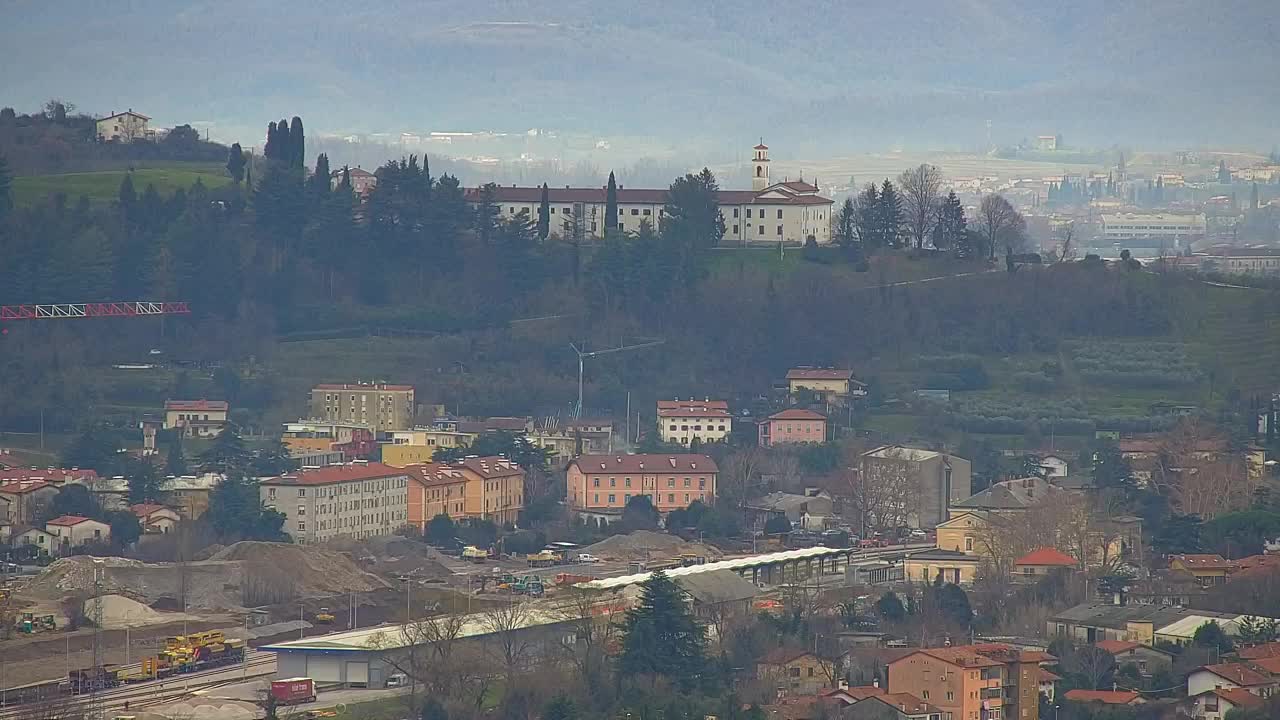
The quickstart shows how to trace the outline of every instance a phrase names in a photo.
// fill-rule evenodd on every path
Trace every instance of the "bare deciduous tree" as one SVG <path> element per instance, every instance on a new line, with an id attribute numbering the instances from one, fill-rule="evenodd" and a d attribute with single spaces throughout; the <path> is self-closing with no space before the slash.
<path id="1" fill-rule="evenodd" d="M 414 621 L 401 626 L 399 630 L 375 634 L 370 641 L 371 646 L 382 651 L 383 659 L 398 672 L 404 674 L 410 681 L 410 704 L 416 708 L 413 699 L 420 685 L 428 696 L 448 698 L 453 696 L 464 682 L 460 664 L 456 662 L 461 633 L 468 616 L 456 614 L 435 616 Z"/>
<path id="2" fill-rule="evenodd" d="M 1002 245 L 1011 251 L 1019 251 L 1025 242 L 1026 222 L 1020 213 L 1002 195 L 992 194 L 983 198 L 980 204 L 978 214 L 978 227 L 986 245 L 989 259 L 994 259 L 997 247 Z"/>
<path id="3" fill-rule="evenodd" d="M 490 609 L 483 614 L 480 621 L 486 632 L 492 637 L 487 641 L 486 646 L 492 659 L 501 665 L 507 688 L 512 687 L 519 672 L 529 658 L 532 650 L 532 643 L 526 630 L 532 618 L 531 609 L 529 603 L 513 601 Z"/>
<path id="4" fill-rule="evenodd" d="M 587 689 L 594 690 L 603 686 L 601 680 L 608 665 L 608 649 L 615 636 L 617 625 L 613 620 L 613 614 L 623 611 L 624 605 L 620 599 L 608 592 L 575 586 L 570 588 L 567 597 L 560 606 L 560 611 L 574 626 L 574 642 L 562 641 L 562 648 L 573 664 L 580 680 Z"/>
<path id="5" fill-rule="evenodd" d="M 888 450 L 890 457 L 873 459 L 863 458 L 856 470 L 851 469 L 846 471 L 849 486 L 848 490 L 852 508 L 858 515 L 858 526 L 862 535 L 867 535 L 869 530 L 883 530 L 905 526 L 911 516 L 918 508 L 918 489 L 912 484 L 908 461 L 905 457 L 900 460 L 891 456 L 894 450 Z"/>
<path id="6" fill-rule="evenodd" d="M 922 249 L 926 237 L 930 236 L 937 222 L 940 208 L 942 180 L 941 171 L 934 165 L 922 164 L 917 167 L 903 172 L 898 179 L 898 185 L 903 203 L 903 214 L 907 231 L 914 241 L 916 249 Z"/>
<path id="7" fill-rule="evenodd" d="M 1078 249 L 1074 246 L 1075 236 L 1075 224 L 1072 220 L 1059 227 L 1056 233 L 1056 246 L 1049 253 L 1049 262 L 1057 264 L 1075 259 Z"/>

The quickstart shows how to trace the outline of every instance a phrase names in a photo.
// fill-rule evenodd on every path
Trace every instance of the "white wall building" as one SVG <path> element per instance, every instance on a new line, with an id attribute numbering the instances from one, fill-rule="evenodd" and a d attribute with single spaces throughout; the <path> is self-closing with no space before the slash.
<path id="1" fill-rule="evenodd" d="M 785 242 L 802 244 L 811 234 L 819 245 L 831 243 L 831 217 L 833 201 L 821 195 L 816 184 L 798 180 L 769 184 L 768 148 L 762 144 L 753 148 L 753 190 L 719 190 L 718 198 L 725 225 L 722 246 Z M 548 188 L 550 232 L 564 236 L 578 234 L 583 237 L 602 237 L 606 224 L 607 188 L 564 188 Z M 628 189 L 620 184 L 617 192 L 618 216 L 613 221 L 621 230 L 634 232 L 647 220 L 656 230 L 662 222 L 667 193 L 666 189 Z M 531 220 L 537 218 L 542 192 L 540 187 L 513 186 L 495 186 L 493 198 L 500 218 L 512 218 L 525 211 Z M 474 206 L 480 203 L 482 188 L 466 189 L 466 200 Z"/>
<path id="2" fill-rule="evenodd" d="M 112 114 L 96 121 L 96 133 L 99 141 L 105 142 L 109 141 L 128 142 L 149 137 L 154 134 L 148 127 L 150 118 L 135 112 L 130 109 L 125 112 Z"/>
<path id="3" fill-rule="evenodd" d="M 657 405 L 657 414 L 660 436 L 663 442 L 676 443 L 687 446 L 696 438 L 702 443 L 722 441 L 726 440 L 732 430 L 732 418 L 726 401 L 692 400 L 658 400 Z"/>
<path id="4" fill-rule="evenodd" d="M 407 500 L 409 477 L 404 470 L 379 463 L 356 461 L 348 464 L 301 470 L 281 476 L 264 480 L 260 484 L 260 496 L 264 505 L 286 515 L 284 529 L 297 543 L 315 543 L 338 537 L 361 539 L 389 535 L 408 522 Z"/>
<path id="5" fill-rule="evenodd" d="M 1113 242 L 1120 242 L 1137 238 L 1165 238 L 1187 242 L 1203 238 L 1206 233 L 1207 223 L 1205 214 L 1133 213 L 1101 214 L 1100 229 L 1102 239 Z"/>

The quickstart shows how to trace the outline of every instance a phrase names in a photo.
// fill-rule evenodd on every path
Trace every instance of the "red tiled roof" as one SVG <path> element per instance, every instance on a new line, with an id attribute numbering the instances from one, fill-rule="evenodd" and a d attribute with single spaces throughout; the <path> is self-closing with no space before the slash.
<path id="1" fill-rule="evenodd" d="M 88 521 L 90 519 L 82 516 L 68 515 L 64 515 L 47 521 L 46 525 L 69 527 Z"/>
<path id="2" fill-rule="evenodd" d="M 786 374 L 785 379 L 790 380 L 801 380 L 805 379 L 824 380 L 848 380 L 852 378 L 853 370 L 825 368 L 792 368 Z"/>
<path id="3" fill-rule="evenodd" d="M 1066 699 L 1078 702 L 1096 702 L 1115 705 L 1128 705 L 1140 698 L 1140 693 L 1132 691 L 1116 691 L 1094 690 L 1075 689 L 1068 691 L 1065 695 Z"/>
<path id="4" fill-rule="evenodd" d="M 978 643 L 969 646 L 973 651 L 1001 662 L 1014 662 L 1033 663 L 1056 662 L 1059 658 L 1049 653 L 1038 650 L 1026 650 L 1004 643 Z"/>
<path id="5" fill-rule="evenodd" d="M 1075 567 L 1080 564 L 1073 558 L 1052 547 L 1044 547 L 1033 551 L 1014 562 L 1015 566 L 1044 566 Z"/>
<path id="6" fill-rule="evenodd" d="M 783 198 L 761 198 L 760 192 L 747 190 L 722 190 L 717 192 L 717 202 L 721 205 L 743 205 L 750 204 L 775 205 L 804 205 L 833 204 L 831 199 L 815 195 L 796 195 Z M 603 204 L 607 201 L 607 188 L 548 188 L 548 202 L 554 204 L 576 203 Z M 664 205 L 667 201 L 667 189 L 632 189 L 618 188 L 617 200 L 620 205 L 636 204 L 643 205 Z M 494 190 L 493 202 L 536 203 L 541 201 L 541 187 L 496 186 Z M 473 203 L 480 202 L 481 188 L 468 188 L 464 190 L 465 201 Z"/>
<path id="7" fill-rule="evenodd" d="M 466 458 L 458 464 L 474 472 L 484 478 L 508 477 L 514 475 L 522 475 L 523 471 L 518 464 L 504 457 L 496 456 L 489 456 L 477 458 Z"/>
<path id="8" fill-rule="evenodd" d="M 695 417 L 718 418 L 729 418 L 730 414 L 726 408 L 704 403 L 696 405 L 685 403 L 675 407 L 663 407 L 663 403 L 668 401 L 659 401 L 657 411 L 658 417 Z"/>
<path id="9" fill-rule="evenodd" d="M 166 400 L 165 405 L 165 411 L 227 411 L 229 407 L 227 401 L 207 400 L 202 399 L 200 400 Z"/>
<path id="10" fill-rule="evenodd" d="M 128 116 L 130 115 L 148 121 L 152 118 L 130 110 L 123 112 L 115 113 L 99 119 L 98 121 L 101 121 L 113 119 L 117 117 Z"/>
<path id="11" fill-rule="evenodd" d="M 811 653 L 801 648 L 790 648 L 780 647 L 770 651 L 760 658 L 757 664 L 783 666 L 792 662 Z"/>
<path id="12" fill-rule="evenodd" d="M 407 385 L 383 384 L 369 384 L 357 383 L 355 384 L 318 384 L 312 389 L 319 390 L 348 390 L 357 391 L 361 390 L 374 391 L 413 391 L 415 386 Z"/>
<path id="13" fill-rule="evenodd" d="M 143 503 L 130 506 L 130 510 L 136 517 L 144 519 L 157 512 L 170 509 L 163 505 L 152 503 Z"/>
<path id="14" fill-rule="evenodd" d="M 1103 640 L 1095 643 L 1095 646 L 1110 654 L 1114 655 L 1125 652 L 1141 646 L 1139 643 L 1117 640 Z"/>
<path id="15" fill-rule="evenodd" d="M 1253 555 L 1234 561 L 1238 569 L 1232 574 L 1231 579 L 1257 577 L 1269 574 L 1280 568 L 1280 555 L 1270 554 L 1272 555 Z"/>
<path id="16" fill-rule="evenodd" d="M 61 483 L 84 480 L 96 480 L 98 476 L 97 472 L 89 469 L 39 468 L 5 468 L 0 470 L 0 484 L 21 481 L 45 481 Z"/>
<path id="17" fill-rule="evenodd" d="M 1217 569 L 1228 570 L 1233 569 L 1237 566 L 1235 562 L 1228 560 L 1217 554 L 1179 554 L 1170 557 L 1170 563 L 1177 560 L 1187 569 Z"/>
<path id="18" fill-rule="evenodd" d="M 1244 687 L 1265 686 L 1275 683 L 1273 679 L 1256 670 L 1248 664 L 1236 662 L 1234 663 L 1224 663 L 1203 666 L 1197 669 L 1205 671 Z"/>
<path id="19" fill-rule="evenodd" d="M 812 193 L 818 190 L 817 186 L 803 181 L 788 181 L 778 184 L 796 192 L 807 192 Z"/>
<path id="20" fill-rule="evenodd" d="M 1267 658 L 1260 658 L 1249 661 L 1254 665 L 1263 669 L 1274 675 L 1280 675 L 1280 657 L 1271 657 Z"/>
<path id="21" fill-rule="evenodd" d="M 989 667 L 998 666 L 1002 664 L 979 653 L 970 646 L 957 646 L 948 648 L 929 648 L 917 649 L 889 663 L 900 662 L 916 654 L 925 654 L 937 659 L 959 667 Z"/>
<path id="22" fill-rule="evenodd" d="M 888 692 L 883 688 L 875 686 L 855 686 L 846 688 L 842 690 L 838 689 L 832 690 L 829 694 L 833 694 L 837 692 L 844 692 L 856 700 L 863 700 L 867 698 L 885 695 Z"/>
<path id="23" fill-rule="evenodd" d="M 1040 682 L 1056 682 L 1062 680 L 1062 677 L 1042 667 L 1039 668 L 1040 678 Z"/>
<path id="24" fill-rule="evenodd" d="M 1256 659 L 1280 657 L 1280 642 L 1270 642 L 1241 649 L 1236 653 L 1240 658 L 1247 659 Z"/>
<path id="25" fill-rule="evenodd" d="M 354 481 L 404 476 L 408 474 L 402 469 L 396 468 L 380 463 L 370 462 L 368 463 L 351 463 L 312 469 L 303 469 L 280 476 L 263 480 L 262 485 L 322 485 Z"/>
<path id="26" fill-rule="evenodd" d="M 779 412 L 769 416 L 768 420 L 826 420 L 826 417 L 819 413 L 811 410 L 800 408 L 791 408 Z"/>
<path id="27" fill-rule="evenodd" d="M 691 454 L 667 455 L 663 454 L 617 454 L 584 455 L 572 461 L 585 474 L 596 474 L 612 472 L 644 474 L 656 474 L 686 472 L 718 473 L 718 468 L 714 460 L 707 455 Z"/>
<path id="28" fill-rule="evenodd" d="M 940 712 L 940 710 L 909 693 L 900 692 L 898 693 L 887 693 L 875 698 L 898 709 L 905 714 L 914 715 Z"/>
<path id="29" fill-rule="evenodd" d="M 1232 705 L 1236 707 L 1250 708 L 1259 707 L 1265 702 L 1263 698 L 1248 691 L 1242 688 L 1216 688 L 1205 692 L 1212 693 L 1228 702 Z"/>
<path id="30" fill-rule="evenodd" d="M 431 487 L 465 483 L 466 479 L 458 468 L 447 463 L 419 463 L 407 465 L 403 469 L 408 475 L 424 486 Z"/>
<path id="31" fill-rule="evenodd" d="M 23 480 L 6 483 L 0 486 L 0 493 L 7 494 L 23 494 L 33 492 L 45 487 L 54 487 L 49 483 L 42 480 Z"/>

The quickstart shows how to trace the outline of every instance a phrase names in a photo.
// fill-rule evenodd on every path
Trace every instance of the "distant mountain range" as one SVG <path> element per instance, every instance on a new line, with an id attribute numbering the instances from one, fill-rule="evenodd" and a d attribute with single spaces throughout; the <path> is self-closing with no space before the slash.
<path id="1" fill-rule="evenodd" d="M 1231 145 L 1265 150 L 1280 141 L 1280 20 L 1273 3 L 1232 0 L 1209 4 L 1194 0 L 1076 0 L 1065 4 L 1019 0 L 954 0 L 924 3 L 763 0 L 592 2 L 588 0 L 303 2 L 136 0 L 106 9 L 90 0 L 8 0 L 0 40 L 5 59 L 0 104 L 30 110 L 56 95 L 93 114 L 132 107 L 168 122 L 212 122 L 216 135 L 259 133 L 270 119 L 299 114 L 313 131 L 353 132 L 552 128 L 560 131 L 656 137 L 681 147 L 765 136 L 803 152 L 906 148 L 977 148 L 986 142 L 1007 143 L 1040 134 L 1062 134 L 1069 145 L 1170 147 Z"/>

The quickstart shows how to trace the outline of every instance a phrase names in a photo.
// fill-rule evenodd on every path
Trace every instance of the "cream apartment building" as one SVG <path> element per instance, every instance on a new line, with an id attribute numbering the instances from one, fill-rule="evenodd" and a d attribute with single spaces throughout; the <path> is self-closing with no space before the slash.
<path id="1" fill-rule="evenodd" d="M 410 478 L 406 471 L 378 463 L 356 461 L 348 464 L 303 470 L 264 480 L 260 484 L 260 496 L 264 505 L 286 515 L 284 530 L 296 543 L 316 543 L 340 537 L 360 539 L 389 535 L 408 523 L 407 508 Z"/>
<path id="2" fill-rule="evenodd" d="M 657 414 L 660 436 L 663 442 L 680 444 L 688 447 L 695 438 L 701 443 L 724 441 L 732 431 L 732 418 L 726 401 L 698 400 L 658 400 L 657 405 Z"/>
<path id="3" fill-rule="evenodd" d="M 332 421 L 342 421 L 367 425 L 376 432 L 383 433 L 412 428 L 416 411 L 414 386 L 379 383 L 357 383 L 353 384 L 319 384 L 311 390 L 310 399 L 311 417 Z"/>
<path id="4" fill-rule="evenodd" d="M 816 184 L 801 180 L 772 183 L 770 179 L 768 147 L 761 144 L 753 148 L 753 190 L 720 190 L 717 197 L 726 228 L 721 245 L 741 245 L 778 242 L 803 243 L 811 234 L 819 245 L 831 243 L 831 216 L 833 201 L 821 195 Z M 606 226 L 607 188 L 575 188 L 567 187 L 548 189 L 551 232 L 564 236 L 576 228 L 585 237 L 601 237 Z M 646 220 L 656 229 L 661 226 L 667 194 L 666 189 L 634 189 L 620 185 L 617 192 L 618 214 L 614 222 L 622 231 L 635 232 Z M 513 218 L 525 211 L 531 219 L 537 217 L 542 191 L 540 187 L 512 186 L 497 186 L 492 197 L 501 218 Z M 466 190 L 466 200 L 473 205 L 479 205 L 482 191 L 476 188 Z"/>

